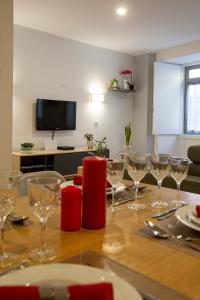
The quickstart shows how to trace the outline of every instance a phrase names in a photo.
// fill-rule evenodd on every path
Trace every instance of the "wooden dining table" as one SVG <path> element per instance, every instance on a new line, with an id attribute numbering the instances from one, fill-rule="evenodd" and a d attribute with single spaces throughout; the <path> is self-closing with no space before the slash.
<path id="1" fill-rule="evenodd" d="M 146 184 L 148 191 L 142 194 L 144 198 L 139 200 L 146 204 L 146 209 L 139 211 L 133 211 L 128 209 L 126 204 L 118 205 L 119 209 L 114 213 L 107 209 L 106 223 L 106 227 L 99 230 L 88 230 L 83 228 L 79 231 L 73 232 L 60 231 L 60 206 L 58 205 L 54 213 L 47 222 L 46 227 L 45 238 L 47 246 L 55 248 L 57 255 L 54 261 L 61 262 L 73 256 L 85 251 L 93 251 L 127 267 L 148 277 L 193 299 L 200 300 L 200 258 L 165 244 L 161 243 L 159 239 L 146 237 L 138 234 L 138 230 L 144 226 L 144 220 L 152 220 L 150 216 L 159 210 L 152 207 L 151 203 L 156 200 L 158 187 Z M 40 246 L 40 228 L 37 220 L 33 215 L 28 202 L 28 197 L 22 197 L 18 201 L 15 211 L 20 214 L 30 216 L 34 223 L 26 226 L 17 226 L 5 232 L 5 237 L 6 249 L 17 253 L 19 258 L 19 262 L 27 258 L 30 251 Z M 181 199 L 185 200 L 189 203 L 200 203 L 200 195 L 190 193 L 181 191 Z M 176 190 L 166 188 L 162 188 L 161 197 L 168 202 L 176 197 Z"/>

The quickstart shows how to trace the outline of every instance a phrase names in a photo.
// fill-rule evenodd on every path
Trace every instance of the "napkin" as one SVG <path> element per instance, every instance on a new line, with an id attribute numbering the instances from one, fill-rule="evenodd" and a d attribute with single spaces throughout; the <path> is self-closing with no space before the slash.
<path id="1" fill-rule="evenodd" d="M 83 285 L 78 285 L 68 286 L 68 292 L 70 296 L 70 300 L 95 300 L 99 299 L 104 300 L 114 300 L 112 284 L 104 282 L 105 283 L 99 283 Z M 0 299 L 3 300 L 12 300 L 16 299 L 25 300 L 40 300 L 40 295 L 39 288 L 36 286 L 1 286 L 0 289 Z M 66 294 L 67 292 L 67 287 L 66 289 Z"/>
<path id="2" fill-rule="evenodd" d="M 76 175 L 73 177 L 73 184 L 76 185 L 82 185 L 82 176 Z M 107 182 L 107 188 L 113 187 L 112 186 L 108 180 Z"/>
<path id="3" fill-rule="evenodd" d="M 34 286 L 1 286 L 0 289 L 0 299 L 3 300 L 12 300 L 16 299 L 25 300 L 39 300 L 40 298 L 38 287 Z"/>
<path id="4" fill-rule="evenodd" d="M 99 299 L 104 300 L 112 300 L 114 299 L 113 292 L 112 284 L 110 283 L 96 283 L 98 284 L 79 285 L 77 285 L 69 286 L 68 289 L 70 296 L 70 300 L 95 300 Z"/>
<path id="5" fill-rule="evenodd" d="M 196 209 L 197 217 L 200 218 L 200 205 L 196 205 Z"/>

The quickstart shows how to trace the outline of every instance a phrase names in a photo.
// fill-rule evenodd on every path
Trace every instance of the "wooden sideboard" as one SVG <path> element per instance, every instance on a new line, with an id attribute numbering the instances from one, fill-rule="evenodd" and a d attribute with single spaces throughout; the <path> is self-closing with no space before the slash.
<path id="1" fill-rule="evenodd" d="M 13 170 L 21 171 L 22 173 L 26 173 L 40 171 L 49 170 L 53 170 L 58 172 L 64 176 L 69 175 L 76 174 L 78 166 L 82 165 L 82 159 L 87 156 L 92 155 L 89 153 L 96 153 L 95 149 L 88 150 L 87 148 L 76 148 L 73 150 L 34 150 L 29 153 L 15 152 L 12 153 L 12 166 Z M 109 150 L 106 150 L 106 157 L 109 157 Z"/>

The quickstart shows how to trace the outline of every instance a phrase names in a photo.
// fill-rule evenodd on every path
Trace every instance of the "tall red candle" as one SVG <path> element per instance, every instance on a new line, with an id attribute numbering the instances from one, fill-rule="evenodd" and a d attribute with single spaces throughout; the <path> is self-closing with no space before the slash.
<path id="1" fill-rule="evenodd" d="M 80 229 L 81 225 L 81 198 L 82 198 L 81 194 L 81 190 L 79 187 L 73 186 L 67 186 L 61 190 L 61 230 L 68 231 L 75 231 Z"/>
<path id="2" fill-rule="evenodd" d="M 102 158 L 93 156 L 89 157 L 83 159 L 83 200 L 82 223 L 82 227 L 89 229 L 99 229 L 105 227 L 106 221 L 106 160 Z"/>

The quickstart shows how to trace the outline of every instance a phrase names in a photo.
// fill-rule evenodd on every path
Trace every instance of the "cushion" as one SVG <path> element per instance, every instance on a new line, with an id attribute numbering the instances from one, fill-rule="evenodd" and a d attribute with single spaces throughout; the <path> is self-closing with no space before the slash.
<path id="1" fill-rule="evenodd" d="M 200 178 L 200 164 L 195 163 L 191 163 L 190 165 L 189 163 L 188 175 L 197 176 L 199 176 Z"/>
<path id="2" fill-rule="evenodd" d="M 192 145 L 194 146 L 190 146 L 188 149 L 188 150 L 187 154 L 189 159 L 194 163 L 199 163 L 200 165 L 200 145 Z"/>
<path id="3" fill-rule="evenodd" d="M 196 176 L 188 175 L 184 181 L 183 180 L 184 184 L 186 184 L 198 186 L 200 187 L 200 177 Z"/>

